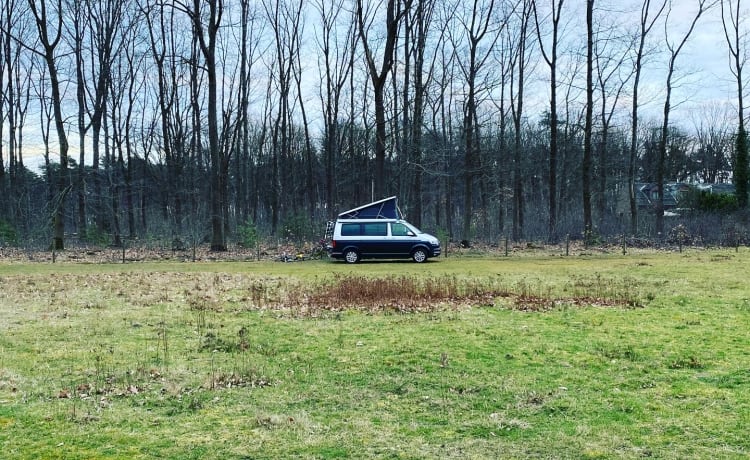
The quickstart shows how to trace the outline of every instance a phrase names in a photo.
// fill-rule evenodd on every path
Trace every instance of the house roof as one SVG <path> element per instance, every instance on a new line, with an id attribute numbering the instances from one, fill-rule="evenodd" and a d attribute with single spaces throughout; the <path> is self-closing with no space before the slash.
<path id="1" fill-rule="evenodd" d="M 392 196 L 343 212 L 338 215 L 338 219 L 399 219 L 403 218 L 402 214 L 397 204 L 397 196 Z"/>
<path id="2" fill-rule="evenodd" d="M 658 193 L 659 189 L 656 183 L 635 183 L 636 193 L 636 202 L 639 207 L 654 207 L 658 198 Z M 663 196 L 663 204 L 665 208 L 674 208 L 677 204 L 677 199 L 671 189 L 665 183 L 665 192 Z"/>

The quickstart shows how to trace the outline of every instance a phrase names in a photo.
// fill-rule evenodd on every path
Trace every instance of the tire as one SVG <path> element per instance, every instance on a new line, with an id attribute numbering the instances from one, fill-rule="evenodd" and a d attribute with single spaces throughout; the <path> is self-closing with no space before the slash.
<path id="1" fill-rule="evenodd" d="M 428 258 L 427 252 L 422 248 L 416 248 L 412 253 L 412 257 L 413 261 L 417 263 L 421 263 L 425 262 Z"/>
<path id="2" fill-rule="evenodd" d="M 347 249 L 344 253 L 344 260 L 348 263 L 352 264 L 356 263 L 360 260 L 360 256 L 358 252 L 354 249 Z"/>

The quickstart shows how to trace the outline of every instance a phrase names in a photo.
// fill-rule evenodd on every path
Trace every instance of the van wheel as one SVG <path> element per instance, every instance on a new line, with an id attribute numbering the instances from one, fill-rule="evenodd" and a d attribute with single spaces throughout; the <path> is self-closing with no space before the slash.
<path id="1" fill-rule="evenodd" d="M 419 248 L 419 249 L 414 250 L 412 254 L 412 259 L 417 263 L 421 263 L 426 261 L 428 257 L 427 254 L 424 249 Z"/>
<path id="2" fill-rule="evenodd" d="M 344 256 L 345 261 L 348 263 L 356 263 L 359 261 L 360 257 L 357 251 L 353 249 L 348 249 L 350 250 L 345 251 Z"/>

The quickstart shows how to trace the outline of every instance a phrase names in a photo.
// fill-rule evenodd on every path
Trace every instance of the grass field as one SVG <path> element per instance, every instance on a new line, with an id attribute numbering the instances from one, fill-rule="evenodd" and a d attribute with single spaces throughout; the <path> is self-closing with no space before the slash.
<path id="1" fill-rule="evenodd" d="M 381 262 L 350 265 L 321 261 L 290 263 L 259 262 L 88 264 L 0 263 L 0 458 L 176 458 L 716 458 L 748 458 L 750 451 L 750 292 L 748 285 L 748 249 L 653 253 L 495 258 L 455 257 L 422 264 Z"/>

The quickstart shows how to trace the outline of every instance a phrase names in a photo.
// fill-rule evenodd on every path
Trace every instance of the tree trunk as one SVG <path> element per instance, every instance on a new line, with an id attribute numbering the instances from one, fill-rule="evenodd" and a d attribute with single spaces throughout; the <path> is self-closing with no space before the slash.
<path id="1" fill-rule="evenodd" d="M 593 228 L 592 221 L 591 190 L 591 169 L 592 147 L 593 114 L 593 12 L 594 0 L 587 0 L 587 75 L 586 80 L 587 84 L 586 89 L 587 98 L 584 140 L 584 151 L 582 165 L 582 176 L 584 237 L 587 241 L 592 237 Z"/>
<path id="2" fill-rule="evenodd" d="M 53 212 L 53 250 L 64 250 L 66 196 L 69 189 L 70 178 L 68 168 L 68 152 L 69 148 L 64 119 L 62 112 L 62 98 L 60 90 L 60 83 L 55 58 L 55 51 L 61 36 L 63 19 L 62 14 L 62 0 L 57 0 L 57 7 L 56 30 L 53 38 L 50 37 L 47 19 L 46 1 L 42 0 L 37 6 L 37 1 L 29 0 L 29 6 L 36 19 L 36 24 L 40 42 L 44 50 L 42 54 L 48 69 L 51 94 L 51 102 L 53 109 L 56 132 L 57 132 L 60 163 L 58 182 L 58 193 L 56 206 Z"/>
<path id="3" fill-rule="evenodd" d="M 633 236 L 637 234 L 637 204 L 635 183 L 636 175 L 637 146 L 638 134 L 638 119 L 639 87 L 646 37 L 666 7 L 667 0 L 662 0 L 661 5 L 654 17 L 649 21 L 648 17 L 650 12 L 650 8 L 651 0 L 645 0 L 641 10 L 639 43 L 635 62 L 633 92 L 632 99 L 631 134 L 628 167 L 628 185 L 631 225 L 630 232 Z"/>
<path id="4" fill-rule="evenodd" d="M 223 0 L 210 0 L 206 2 L 209 9 L 205 31 L 202 22 L 202 7 L 205 3 L 198 0 L 194 0 L 193 9 L 190 13 L 194 24 L 194 30 L 198 38 L 205 63 L 205 70 L 207 77 L 207 118 L 209 142 L 210 172 L 210 219 L 212 232 L 210 247 L 212 251 L 227 251 L 224 228 L 224 202 L 227 184 L 226 171 L 223 165 L 224 159 L 221 149 L 219 135 L 217 96 L 217 77 L 216 50 L 217 36 L 223 11 Z"/>
<path id="5" fill-rule="evenodd" d="M 375 144 L 375 183 L 374 192 L 377 197 L 382 198 L 386 193 L 385 159 L 386 155 L 386 131 L 387 127 L 385 112 L 385 86 L 387 78 L 393 67 L 395 46 L 398 35 L 400 22 L 409 9 L 412 0 L 405 0 L 402 8 L 402 0 L 388 0 L 386 7 L 386 34 L 382 57 L 382 62 L 379 70 L 376 65 L 373 51 L 367 37 L 368 27 L 365 22 L 365 14 L 363 0 L 357 0 L 356 13 L 358 24 L 358 32 L 363 45 L 369 73 L 373 87 L 376 135 Z"/>

